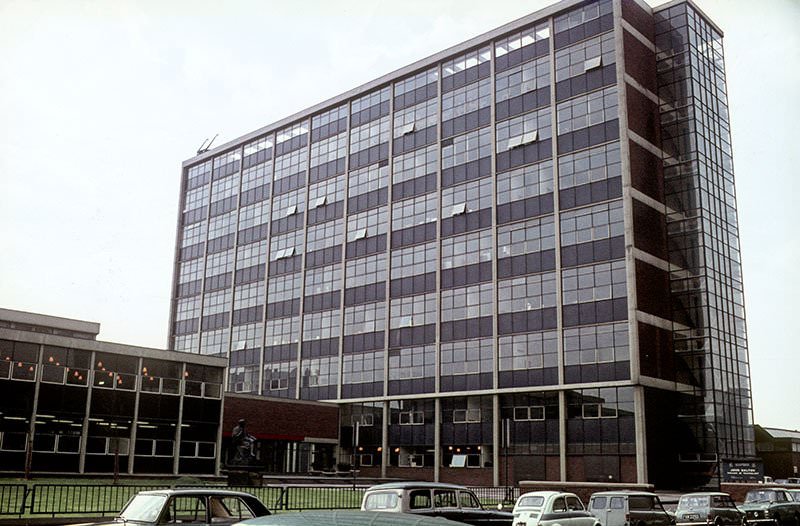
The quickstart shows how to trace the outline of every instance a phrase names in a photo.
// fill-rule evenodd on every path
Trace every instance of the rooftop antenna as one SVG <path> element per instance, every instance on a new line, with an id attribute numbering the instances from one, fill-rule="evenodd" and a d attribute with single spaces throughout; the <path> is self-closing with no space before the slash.
<path id="1" fill-rule="evenodd" d="M 218 137 L 219 133 L 217 133 L 210 141 L 206 138 L 198 149 L 196 153 L 198 155 L 199 155 L 208 151 L 209 151 L 215 139 Z"/>

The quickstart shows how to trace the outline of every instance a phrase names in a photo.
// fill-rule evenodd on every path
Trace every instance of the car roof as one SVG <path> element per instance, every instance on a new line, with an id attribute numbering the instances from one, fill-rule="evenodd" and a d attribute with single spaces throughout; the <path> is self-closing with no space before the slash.
<path id="1" fill-rule="evenodd" d="M 654 493 L 650 492 L 633 490 L 618 490 L 614 491 L 609 491 L 597 492 L 592 495 L 592 497 L 599 496 L 648 496 L 657 497 L 658 495 Z"/>
<path id="2" fill-rule="evenodd" d="M 191 495 L 233 496 L 246 497 L 255 497 L 251 494 L 246 492 L 211 488 L 204 488 L 199 487 L 195 488 L 190 488 L 168 489 L 140 491 L 136 495 L 164 495 L 169 496 L 178 495 L 182 495 L 186 496 Z"/>
<path id="3" fill-rule="evenodd" d="M 339 510 L 331 510 L 329 511 L 310 511 L 279 514 L 250 519 L 236 524 L 251 526 L 317 526 L 321 524 L 329 526 L 464 526 L 463 522 L 456 522 L 440 517 L 430 517 L 413 514 L 369 511 Z"/>
<path id="4" fill-rule="evenodd" d="M 466 487 L 454 484 L 419 481 L 407 481 L 405 482 L 397 482 L 387 483 L 371 486 L 367 491 L 395 489 L 449 489 L 466 490 Z"/>
<path id="5" fill-rule="evenodd" d="M 691 493 L 684 494 L 680 497 L 689 497 L 710 496 L 731 496 L 727 493 L 721 492 L 695 492 Z"/>
<path id="6" fill-rule="evenodd" d="M 528 492 L 521 494 L 519 498 L 530 496 L 537 496 L 548 497 L 554 495 L 560 495 L 562 494 L 574 496 L 573 493 L 564 492 L 551 490 L 543 490 L 541 491 L 536 491 Z"/>

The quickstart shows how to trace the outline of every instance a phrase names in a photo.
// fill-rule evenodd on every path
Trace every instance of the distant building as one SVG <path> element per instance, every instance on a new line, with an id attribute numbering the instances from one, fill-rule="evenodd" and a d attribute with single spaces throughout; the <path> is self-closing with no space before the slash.
<path id="1" fill-rule="evenodd" d="M 340 405 L 340 458 L 374 475 L 494 484 L 524 480 L 652 482 L 664 488 L 717 482 L 722 461 L 750 460 L 755 455 L 735 192 L 721 30 L 690 1 L 674 1 L 653 9 L 639 0 L 564 0 L 187 160 L 182 169 L 169 348 L 228 359 L 226 390 L 292 399 L 329 401 Z"/>
<path id="2" fill-rule="evenodd" d="M 756 450 L 764 465 L 764 473 L 774 479 L 800 478 L 800 431 L 764 427 L 755 425 L 755 436 Z"/>

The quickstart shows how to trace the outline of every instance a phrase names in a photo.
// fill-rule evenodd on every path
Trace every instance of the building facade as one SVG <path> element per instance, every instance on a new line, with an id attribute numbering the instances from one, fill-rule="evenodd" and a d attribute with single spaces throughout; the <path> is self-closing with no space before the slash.
<path id="1" fill-rule="evenodd" d="M 226 362 L 218 357 L 203 356 L 97 341 L 100 324 L 0 308 L 0 472 L 52 474 L 213 474 L 217 472 L 220 447 L 223 387 Z"/>
<path id="2" fill-rule="evenodd" d="M 721 32 L 691 1 L 674 2 L 655 8 L 636 0 L 562 1 L 183 162 L 169 348 L 228 358 L 227 391 L 340 404 L 340 458 L 376 475 L 496 484 L 521 480 L 650 482 L 663 486 L 714 481 L 722 460 L 753 457 L 748 360 Z"/>
<path id="3" fill-rule="evenodd" d="M 764 465 L 764 474 L 776 479 L 800 478 L 800 431 L 763 427 L 755 425 L 755 438 L 757 453 Z"/>

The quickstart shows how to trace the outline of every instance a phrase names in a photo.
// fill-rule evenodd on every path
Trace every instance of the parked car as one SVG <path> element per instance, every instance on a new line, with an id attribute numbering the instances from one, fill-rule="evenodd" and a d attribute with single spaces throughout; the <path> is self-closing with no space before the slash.
<path id="1" fill-rule="evenodd" d="M 165 524 L 188 523 L 199 525 L 230 525 L 243 520 L 270 515 L 269 509 L 256 497 L 246 492 L 211 489 L 196 488 L 192 489 L 173 489 L 142 491 L 133 496 L 123 508 L 118 518 L 124 523 L 147 524 Z M 119 519 L 95 525 L 119 525 Z"/>
<path id="2" fill-rule="evenodd" d="M 779 526 L 790 524 L 800 525 L 800 502 L 794 500 L 793 496 L 784 488 L 761 488 L 748 491 L 744 502 L 739 508 L 746 513 L 746 523 L 751 524 L 772 524 Z"/>
<path id="3" fill-rule="evenodd" d="M 589 510 L 599 521 L 604 526 L 668 526 L 674 524 L 674 517 L 667 512 L 656 494 L 642 491 L 609 491 L 595 493 L 590 497 Z"/>
<path id="4" fill-rule="evenodd" d="M 699 525 L 732 526 L 739 526 L 743 525 L 745 514 L 737 508 L 733 500 L 727 493 L 713 492 L 701 492 L 699 493 L 691 493 L 681 496 L 675 514 L 677 526 Z"/>
<path id="5" fill-rule="evenodd" d="M 464 526 L 464 523 L 452 521 L 441 517 L 425 517 L 417 514 L 393 513 L 347 510 L 337 510 L 335 511 L 315 511 L 282 513 L 248 520 L 236 524 L 235 526 L 369 526 Z"/>
<path id="6" fill-rule="evenodd" d="M 586 510 L 582 502 L 575 494 L 553 491 L 536 491 L 523 494 L 517 499 L 513 511 L 514 518 L 513 522 L 514 526 L 600 526 L 598 519 Z"/>
<path id="7" fill-rule="evenodd" d="M 444 518 L 476 526 L 511 526 L 513 515 L 508 512 L 483 508 L 474 493 L 465 487 L 451 484 L 424 482 L 398 482 L 378 485 L 370 487 L 363 496 L 361 510 L 368 511 L 403 513 Z"/>

